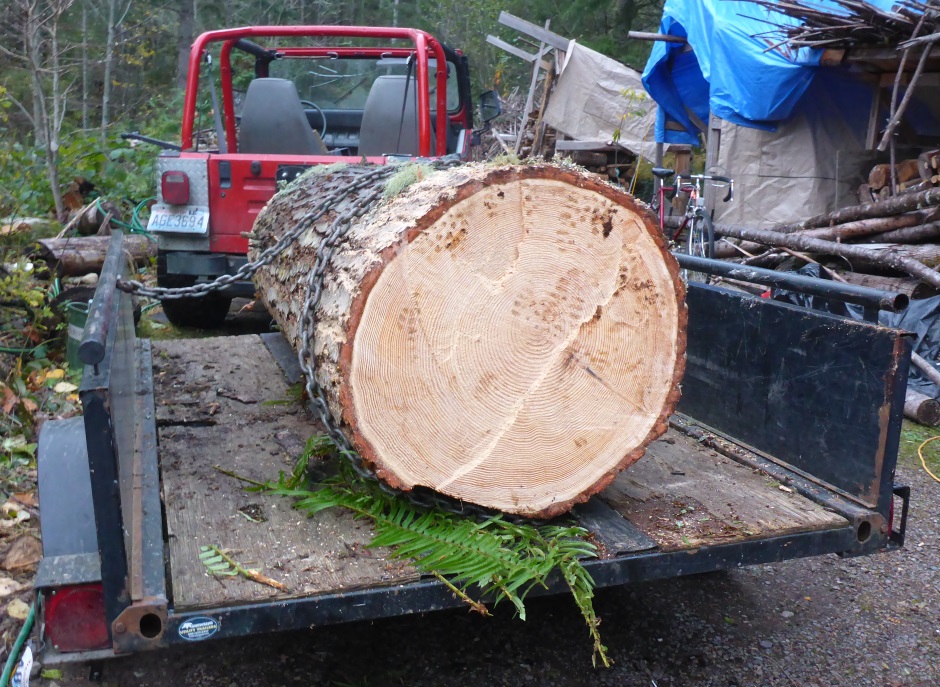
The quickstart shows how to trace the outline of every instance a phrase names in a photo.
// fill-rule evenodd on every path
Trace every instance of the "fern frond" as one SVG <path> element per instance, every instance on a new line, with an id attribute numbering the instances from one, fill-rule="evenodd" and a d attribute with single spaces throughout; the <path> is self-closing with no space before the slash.
<path id="1" fill-rule="evenodd" d="M 471 598 L 468 590 L 476 587 L 478 598 L 509 599 L 522 621 L 526 616 L 524 598 L 534 587 L 545 587 L 548 576 L 556 569 L 561 573 L 588 627 L 594 647 L 593 663 L 599 658 L 605 667 L 610 665 L 606 647 L 600 642 L 599 621 L 593 609 L 594 581 L 579 561 L 597 556 L 596 548 L 587 538 L 587 530 L 573 525 L 533 525 L 507 522 L 500 514 L 481 521 L 441 510 L 420 511 L 404 498 L 389 495 L 373 483 L 362 479 L 342 460 L 339 473 L 311 490 L 302 488 L 310 458 L 339 450 L 327 436 L 311 437 L 291 476 L 282 473 L 277 480 L 254 489 L 292 499 L 295 507 L 311 516 L 329 508 L 342 507 L 373 523 L 374 535 L 370 547 L 389 547 L 393 558 L 408 560 L 421 572 L 435 576 L 473 609 L 482 612 L 486 610 L 480 601 Z"/>

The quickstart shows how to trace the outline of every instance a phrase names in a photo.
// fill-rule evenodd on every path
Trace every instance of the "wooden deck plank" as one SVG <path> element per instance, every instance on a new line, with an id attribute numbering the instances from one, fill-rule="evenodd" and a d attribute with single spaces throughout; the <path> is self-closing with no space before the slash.
<path id="1" fill-rule="evenodd" d="M 256 481 L 275 479 L 280 471 L 290 470 L 307 437 L 317 429 L 311 418 L 296 404 L 264 405 L 265 400 L 285 400 L 288 388 L 283 376 L 258 336 L 154 343 L 155 389 L 160 420 L 159 437 L 164 501 L 166 511 L 173 599 L 177 610 L 235 604 L 402 583 L 419 578 L 414 568 L 388 559 L 386 550 L 365 548 L 373 536 L 371 527 L 337 508 L 308 519 L 283 498 L 246 492 L 242 484 L 214 469 L 215 464 Z M 235 559 L 288 586 L 288 594 L 242 578 L 209 576 L 198 558 L 201 545 L 215 545 L 232 551 Z M 264 522 L 252 522 L 241 513 L 264 517 Z"/>
<path id="2" fill-rule="evenodd" d="M 671 550 L 844 526 L 848 521 L 792 491 L 783 491 L 772 479 L 702 446 L 686 435 L 671 428 L 664 437 L 648 447 L 646 455 L 617 478 L 599 497 L 658 543 L 661 550 Z"/>
<path id="3" fill-rule="evenodd" d="M 319 428 L 307 413 L 294 403 L 269 404 L 264 401 L 287 401 L 286 377 L 259 336 L 244 336 L 154 343 L 154 376 L 164 503 L 166 509 L 173 599 L 176 609 L 192 609 L 335 592 L 414 581 L 420 576 L 412 567 L 387 559 L 387 550 L 367 548 L 373 529 L 342 510 L 327 510 L 308 520 L 285 499 L 246 492 L 240 483 L 214 469 L 214 464 L 255 480 L 268 480 L 291 468 L 307 437 Z M 628 520 L 620 528 L 610 514 L 596 522 L 581 520 L 603 542 L 615 542 L 607 555 L 648 549 L 647 545 L 623 539 L 623 530 L 639 529 L 664 551 L 845 526 L 847 521 L 795 493 L 782 492 L 772 480 L 702 446 L 683 433 L 673 429 L 649 447 L 646 456 L 618 477 L 598 498 Z M 210 577 L 198 559 L 199 546 L 212 544 L 231 550 L 236 558 L 290 587 L 286 594 L 244 579 Z M 256 516 L 259 510 L 265 522 L 250 522 L 240 511 Z"/>

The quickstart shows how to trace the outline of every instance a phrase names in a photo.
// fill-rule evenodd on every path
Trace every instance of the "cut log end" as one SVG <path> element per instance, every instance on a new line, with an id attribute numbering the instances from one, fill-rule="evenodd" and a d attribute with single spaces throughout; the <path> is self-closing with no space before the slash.
<path id="1" fill-rule="evenodd" d="M 641 457 L 643 447 L 662 433 L 676 400 L 684 353 L 684 308 L 681 287 L 663 244 L 645 220 L 645 213 L 624 196 L 576 185 L 553 167 L 528 172 L 523 168 L 510 174 L 493 172 L 485 185 L 467 185 L 448 206 L 428 217 L 411 243 L 389 252 L 353 305 L 353 326 L 348 333 L 345 416 L 358 449 L 387 481 L 405 489 L 421 485 L 459 499 L 508 512 L 543 516 L 563 512 L 606 485 L 620 470 Z"/>
<path id="2" fill-rule="evenodd" d="M 337 250 L 325 280 L 324 296 L 317 311 L 316 368 L 334 413 L 355 448 L 382 479 L 401 489 L 425 487 L 467 502 L 515 514 L 545 518 L 561 514 L 606 486 L 624 468 L 641 457 L 647 444 L 662 434 L 677 401 L 685 360 L 686 309 L 679 269 L 644 207 L 627 194 L 579 170 L 549 165 L 509 166 L 471 165 L 434 173 L 397 196 L 383 199 L 351 229 L 348 241 Z M 329 228 L 327 219 L 257 277 L 260 292 L 288 338 L 298 347 L 300 307 L 316 244 Z M 255 224 L 259 252 L 327 193 L 359 173 L 354 168 L 309 178 L 309 189 L 296 188 L 274 199 Z"/>

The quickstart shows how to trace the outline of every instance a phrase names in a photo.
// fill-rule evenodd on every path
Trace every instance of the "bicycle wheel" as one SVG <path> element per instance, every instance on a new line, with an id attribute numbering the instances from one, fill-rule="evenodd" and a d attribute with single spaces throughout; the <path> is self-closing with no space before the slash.
<path id="1" fill-rule="evenodd" d="M 703 212 L 693 217 L 689 227 L 686 249 L 688 255 L 709 258 L 714 256 L 714 232 L 713 223 L 707 213 Z M 685 281 L 709 282 L 709 275 L 703 273 L 684 270 Z"/>

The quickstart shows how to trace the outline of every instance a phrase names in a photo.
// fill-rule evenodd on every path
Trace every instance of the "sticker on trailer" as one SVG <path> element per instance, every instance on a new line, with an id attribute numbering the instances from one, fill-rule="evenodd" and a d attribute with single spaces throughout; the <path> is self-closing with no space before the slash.
<path id="1" fill-rule="evenodd" d="M 205 206 L 174 206 L 162 204 L 156 204 L 152 207 L 148 224 L 147 231 L 154 233 L 203 234 L 207 233 L 209 222 L 209 208 Z"/>
<path id="2" fill-rule="evenodd" d="M 221 621 L 208 617 L 198 617 L 189 619 L 180 624 L 178 631 L 179 636 L 184 639 L 190 641 L 199 641 L 207 639 L 217 633 L 221 627 Z"/>

